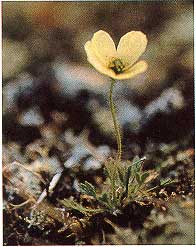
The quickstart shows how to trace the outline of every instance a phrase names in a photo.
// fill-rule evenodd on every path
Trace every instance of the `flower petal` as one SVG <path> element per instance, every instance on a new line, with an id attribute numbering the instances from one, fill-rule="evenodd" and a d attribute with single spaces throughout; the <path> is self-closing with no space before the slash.
<path id="1" fill-rule="evenodd" d="M 136 76 L 137 75 L 146 71 L 148 66 L 146 62 L 144 61 L 140 61 L 134 65 L 128 70 L 121 74 L 116 75 L 115 78 L 114 77 L 112 78 L 116 79 L 120 80 L 129 79 Z"/>
<path id="2" fill-rule="evenodd" d="M 124 62 L 126 66 L 130 66 L 135 63 L 145 50 L 147 45 L 147 40 L 146 35 L 139 31 L 133 31 L 129 32 L 122 37 L 121 38 L 118 45 L 117 50 L 118 55 Z"/>
<path id="3" fill-rule="evenodd" d="M 93 46 L 92 41 L 87 41 L 89 42 L 86 42 L 85 46 L 85 50 L 87 54 L 87 58 L 89 62 L 90 63 L 94 66 L 96 70 L 103 74 L 104 74 L 110 77 L 112 77 L 116 74 L 113 71 L 104 65 L 97 55 L 96 50 L 95 52 L 95 47 Z"/>
<path id="4" fill-rule="evenodd" d="M 111 59 L 112 58 L 116 57 L 117 54 L 115 45 L 112 39 L 108 33 L 104 31 L 100 30 L 101 31 L 96 32 L 93 36 L 92 40 L 91 40 L 94 47 L 97 55 L 104 65 L 106 66 L 110 63 Z"/>

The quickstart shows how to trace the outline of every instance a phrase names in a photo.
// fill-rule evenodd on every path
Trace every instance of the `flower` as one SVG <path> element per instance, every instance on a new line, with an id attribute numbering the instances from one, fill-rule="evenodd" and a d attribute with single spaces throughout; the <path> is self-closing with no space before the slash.
<path id="1" fill-rule="evenodd" d="M 91 40 L 86 42 L 85 46 L 85 50 L 87 54 L 87 58 L 89 62 L 94 66 L 97 71 L 110 77 L 114 79 L 122 80 L 131 78 L 137 75 L 146 71 L 147 67 L 147 62 L 143 61 L 136 62 L 146 49 L 147 44 L 147 40 L 146 35 L 139 31 L 133 31 L 129 32 L 122 36 L 118 45 L 117 50 L 114 43 L 112 39 L 108 33 L 104 31 L 100 30 L 94 34 Z"/>

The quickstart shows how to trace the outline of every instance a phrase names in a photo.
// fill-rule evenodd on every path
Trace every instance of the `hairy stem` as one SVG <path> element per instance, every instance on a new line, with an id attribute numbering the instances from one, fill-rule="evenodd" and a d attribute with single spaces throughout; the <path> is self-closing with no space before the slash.
<path id="1" fill-rule="evenodd" d="M 112 80 L 110 88 L 109 100 L 110 102 L 110 108 L 112 115 L 114 125 L 115 133 L 117 141 L 118 149 L 117 158 L 120 162 L 121 159 L 122 151 L 122 145 L 121 141 L 120 128 L 117 121 L 116 114 L 116 110 L 115 105 L 113 101 L 113 91 L 115 83 L 116 83 L 115 80 L 112 79 Z"/>

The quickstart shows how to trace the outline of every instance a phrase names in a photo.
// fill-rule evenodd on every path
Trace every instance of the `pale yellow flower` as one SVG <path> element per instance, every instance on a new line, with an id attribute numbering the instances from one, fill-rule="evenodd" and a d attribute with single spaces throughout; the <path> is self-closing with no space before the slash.
<path id="1" fill-rule="evenodd" d="M 120 41 L 116 49 L 115 45 L 112 39 L 108 33 L 104 31 L 100 30 L 93 35 L 92 39 L 85 44 L 85 50 L 87 54 L 87 58 L 90 63 L 94 66 L 97 71 L 110 77 L 119 80 L 128 79 L 146 71 L 147 67 L 147 62 L 143 61 L 136 62 L 146 49 L 147 44 L 147 40 L 146 35 L 139 31 L 132 31 L 128 33 L 121 37 Z"/>

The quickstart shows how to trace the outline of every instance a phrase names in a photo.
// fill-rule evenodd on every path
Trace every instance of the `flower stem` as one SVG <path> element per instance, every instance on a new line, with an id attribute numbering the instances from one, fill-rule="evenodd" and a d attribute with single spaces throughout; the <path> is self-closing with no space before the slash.
<path id="1" fill-rule="evenodd" d="M 120 132 L 120 128 L 117 121 L 116 114 L 116 109 L 115 105 L 113 101 L 113 91 L 115 83 L 116 83 L 115 80 L 112 79 L 111 85 L 110 88 L 109 100 L 110 102 L 110 108 L 112 115 L 113 121 L 115 132 L 116 137 L 117 141 L 118 148 L 117 159 L 120 161 L 121 160 L 122 150 L 121 136 Z"/>

